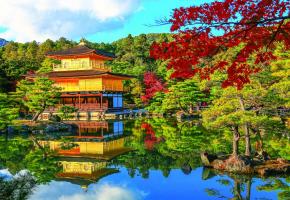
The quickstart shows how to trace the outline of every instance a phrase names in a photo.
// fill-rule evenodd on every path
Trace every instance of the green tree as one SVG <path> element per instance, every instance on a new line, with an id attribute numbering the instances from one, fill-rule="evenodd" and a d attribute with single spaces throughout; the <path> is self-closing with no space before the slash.
<path id="1" fill-rule="evenodd" d="M 64 106 L 66 105 L 62 106 L 59 110 L 59 111 L 61 114 L 61 118 L 64 120 L 68 120 L 72 118 L 73 116 L 73 112 L 74 114 L 77 110 L 77 108 L 70 106 Z"/>
<path id="2" fill-rule="evenodd" d="M 284 49 L 283 44 L 277 43 L 275 53 L 278 59 L 277 61 L 270 63 L 266 63 L 260 64 L 264 70 L 251 76 L 251 83 L 245 85 L 242 90 L 236 90 L 232 88 L 224 89 L 220 87 L 220 83 L 227 77 L 222 73 L 216 73 L 212 75 L 210 81 L 203 81 L 203 86 L 210 88 L 213 99 L 214 99 L 210 108 L 203 112 L 203 120 L 206 126 L 213 128 L 229 128 L 234 134 L 237 141 L 232 144 L 238 144 L 239 138 L 244 137 L 245 139 L 245 155 L 250 156 L 251 154 L 251 149 L 250 134 L 259 135 L 263 132 L 279 134 L 287 129 L 283 123 L 280 123 L 278 109 L 280 107 L 286 107 L 289 102 L 289 65 L 286 64 L 289 62 L 289 56 L 283 53 Z M 217 62 L 221 59 L 225 59 L 229 54 L 231 59 L 236 54 L 241 47 L 236 47 L 221 53 L 213 58 Z M 257 65 L 254 60 L 255 55 L 252 55 L 248 60 L 248 64 L 251 66 Z M 240 136 L 243 131 L 244 135 Z"/>
<path id="3" fill-rule="evenodd" d="M 195 80 L 191 79 L 186 79 L 188 80 L 178 82 L 174 84 L 168 88 L 168 92 L 166 93 L 163 101 L 162 106 L 164 110 L 170 109 L 181 110 L 187 113 L 191 113 L 193 112 L 193 108 L 196 107 L 197 111 L 201 110 L 199 104 L 202 102 L 206 102 L 207 101 L 206 94 L 200 90 Z"/>
<path id="4" fill-rule="evenodd" d="M 37 73 L 41 75 L 45 75 L 47 73 L 51 72 L 53 70 L 53 66 L 61 63 L 60 62 L 59 60 L 55 60 L 50 58 L 46 58 L 42 61 L 41 66 L 37 71 Z"/>
<path id="5" fill-rule="evenodd" d="M 241 90 L 236 90 L 235 88 L 219 89 L 215 88 L 217 97 L 212 102 L 210 108 L 202 112 L 203 121 L 206 126 L 212 128 L 227 128 L 233 132 L 233 155 L 238 155 L 238 142 L 241 137 L 245 138 L 245 155 L 250 156 L 251 154 L 251 149 L 250 134 L 251 132 L 256 135 L 263 131 L 268 133 L 271 132 L 277 134 L 281 131 L 287 129 L 283 123 L 279 123 L 279 118 L 273 118 L 271 110 L 275 110 L 283 104 L 279 104 L 279 97 L 275 95 L 258 81 L 254 79 L 251 83 L 247 85 Z M 273 126 L 274 122 L 277 126 Z M 241 132 L 245 133 L 242 136 Z"/>
<path id="6" fill-rule="evenodd" d="M 72 47 L 76 45 L 77 45 L 77 43 L 69 40 L 63 37 L 59 38 L 56 42 L 55 40 L 55 48 L 52 50 L 58 50 L 67 49 Z"/>
<path id="7" fill-rule="evenodd" d="M 36 59 L 40 62 L 42 62 L 45 58 L 45 54 L 48 52 L 53 51 L 55 47 L 55 43 L 52 40 L 48 39 L 47 40 L 40 44 L 36 55 Z"/>
<path id="8" fill-rule="evenodd" d="M 164 107 L 166 106 L 163 106 L 163 101 L 165 97 L 165 94 L 162 92 L 157 92 L 154 96 L 150 101 L 149 105 L 146 107 L 146 111 L 147 110 L 154 113 L 159 113 L 161 114 L 165 112 Z M 166 109 L 167 111 L 170 110 L 171 107 L 167 106 Z"/>
<path id="9" fill-rule="evenodd" d="M 41 113 L 47 108 L 51 106 L 53 106 L 58 103 L 61 93 L 60 92 L 61 88 L 54 86 L 54 81 L 44 77 L 38 77 L 33 80 L 34 81 L 24 80 L 20 81 L 17 88 L 17 92 L 23 99 L 23 104 L 27 107 L 28 107 L 30 112 L 34 113 L 33 121 L 36 121 Z"/>
<path id="10" fill-rule="evenodd" d="M 277 94 L 284 102 L 284 106 L 288 108 L 290 107 L 290 78 L 289 80 L 290 72 L 290 50 L 286 50 L 284 44 L 282 43 L 277 43 L 276 46 L 276 50 L 274 51 L 274 55 L 278 58 L 270 64 L 270 68 L 271 76 L 272 76 L 274 80 L 269 89 L 275 94 Z"/>
<path id="11" fill-rule="evenodd" d="M 38 49 L 38 45 L 36 42 L 28 43 L 23 44 L 14 42 L 9 42 L 0 52 L 0 61 L 1 59 L 0 68 L 0 72 L 2 72 L 4 76 L 11 85 L 14 81 L 18 80 L 29 71 L 32 70 L 37 70 L 40 63 L 35 57 Z M 9 88 L 7 88 L 7 90 L 12 90 Z"/>
<path id="12" fill-rule="evenodd" d="M 125 82 L 125 86 L 130 89 L 130 96 L 125 96 L 125 100 L 131 103 L 136 103 L 140 108 L 143 104 L 140 100 L 140 96 L 142 92 L 143 88 L 142 82 L 144 73 L 150 71 L 155 72 L 159 75 L 165 79 L 167 74 L 165 62 L 157 61 L 153 60 L 149 55 L 150 45 L 155 41 L 159 41 L 161 42 L 170 38 L 171 34 L 142 34 L 134 37 L 130 34 L 125 38 L 119 40 L 112 43 L 112 48 L 117 58 L 107 64 L 109 64 L 113 72 L 133 75 L 137 78 L 131 82 L 129 81 Z"/>
<path id="13" fill-rule="evenodd" d="M 11 125 L 12 121 L 18 117 L 19 115 L 19 107 L 15 101 L 8 95 L 4 93 L 0 93 L 0 131 L 6 131 L 8 125 Z"/>
<path id="14" fill-rule="evenodd" d="M 257 116 L 254 111 L 249 111 L 244 109 L 244 103 L 241 103 L 241 96 L 240 92 L 234 88 L 229 88 L 225 89 L 221 89 L 222 93 L 220 97 L 212 101 L 212 105 L 206 110 L 202 111 L 202 116 L 203 122 L 206 127 L 214 129 L 215 128 L 228 128 L 232 132 L 233 136 L 233 150 L 232 155 L 237 157 L 238 153 L 238 144 L 241 137 L 241 132 L 240 130 L 243 125 L 251 123 L 253 125 L 257 125 L 265 119 L 264 116 L 260 117 Z M 250 150 L 251 149 L 246 149 L 246 155 Z M 244 138 L 249 137 L 248 135 Z M 255 121 L 252 120 L 255 119 Z"/>
<path id="15" fill-rule="evenodd" d="M 38 45 L 36 41 L 31 41 L 33 42 L 28 43 L 26 53 L 25 55 L 26 59 L 31 60 L 36 60 L 37 53 L 38 49 Z"/>

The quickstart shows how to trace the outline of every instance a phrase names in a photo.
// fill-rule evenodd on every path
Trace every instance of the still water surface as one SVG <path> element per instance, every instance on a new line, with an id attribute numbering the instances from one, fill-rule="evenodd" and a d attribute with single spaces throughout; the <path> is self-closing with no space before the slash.
<path id="1" fill-rule="evenodd" d="M 231 134 L 223 130 L 212 131 L 208 132 L 197 122 L 186 122 L 180 123 L 173 120 L 157 119 L 139 119 L 128 121 L 78 122 L 73 122 L 73 128 L 68 131 L 67 129 L 57 130 L 51 127 L 33 136 L 26 134 L 22 131 L 18 133 L 1 136 L 0 171 L 0 199 L 26 199 L 37 200 L 66 199 L 72 200 L 141 199 L 156 200 L 169 199 L 290 199 L 289 177 L 272 177 L 262 178 L 220 173 L 201 167 L 199 153 L 206 150 L 212 153 L 224 152 L 230 154 L 231 144 Z M 280 135 L 264 135 L 264 145 L 272 157 L 282 157 L 289 160 L 289 140 Z M 254 145 L 256 138 L 252 138 Z"/>

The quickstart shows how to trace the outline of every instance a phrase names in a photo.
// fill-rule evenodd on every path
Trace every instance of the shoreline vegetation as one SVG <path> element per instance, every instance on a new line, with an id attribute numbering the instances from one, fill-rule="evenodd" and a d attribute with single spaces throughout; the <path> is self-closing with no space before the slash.
<path id="1" fill-rule="evenodd" d="M 202 125 L 208 130 L 219 130 L 232 134 L 232 155 L 238 163 L 245 156 L 253 159 L 254 157 L 252 149 L 254 145 L 258 152 L 267 152 L 262 140 L 263 135 L 271 134 L 282 135 L 289 138 L 289 128 L 286 124 L 289 119 L 289 70 L 290 54 L 283 43 L 276 41 L 273 54 L 278 58 L 264 65 L 263 71 L 252 74 L 250 83 L 245 84 L 242 89 L 231 87 L 223 88 L 220 84 L 228 78 L 226 72 L 222 70 L 211 74 L 210 79 L 202 79 L 197 76 L 185 79 L 171 79 L 170 75 L 175 71 L 166 69 L 167 61 L 154 60 L 150 56 L 150 46 L 155 42 L 167 42 L 172 41 L 172 34 L 142 34 L 135 37 L 130 36 L 110 44 L 85 42 L 92 48 L 98 48 L 116 54 L 116 59 L 106 64 L 112 67 L 112 72 L 134 75 L 136 77 L 130 81 L 125 81 L 124 86 L 128 88 L 129 93 L 123 96 L 125 103 L 138 109 L 145 109 L 153 116 L 161 117 L 174 115 L 181 122 L 185 119 L 199 118 Z M 53 82 L 44 77 L 45 73 L 51 70 L 54 60 L 45 59 L 45 52 L 55 50 L 64 49 L 77 44 L 74 42 L 62 38 L 55 42 L 48 40 L 40 44 L 33 42 L 24 44 L 11 42 L 0 48 L 1 66 L 0 71 L 2 75 L 0 103 L 0 114 L 1 130 L 5 132 L 8 126 L 16 119 L 34 118 L 33 122 L 48 106 L 52 106 L 56 103 L 55 99 L 60 95 L 58 88 L 53 87 Z M 229 55 L 228 62 L 232 61 L 229 57 L 237 54 L 243 46 L 242 44 L 235 47 L 229 48 L 212 57 L 212 63 L 217 63 Z M 34 83 L 23 80 L 23 76 L 35 70 L 40 78 Z M 238 152 L 240 140 L 245 142 L 244 155 Z M 57 120 L 63 120 L 72 114 L 65 111 Z M 255 65 L 254 59 L 249 59 L 246 63 L 250 66 Z M 253 143 L 252 138 L 258 138 L 259 142 Z M 127 118 L 133 117 L 128 114 Z"/>

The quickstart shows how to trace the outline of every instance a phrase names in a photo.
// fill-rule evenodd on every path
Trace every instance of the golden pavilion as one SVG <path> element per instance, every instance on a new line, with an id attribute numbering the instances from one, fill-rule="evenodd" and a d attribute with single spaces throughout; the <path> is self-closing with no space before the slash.
<path id="1" fill-rule="evenodd" d="M 114 60 L 115 56 L 113 54 L 87 47 L 82 41 L 78 46 L 63 50 L 53 52 L 49 52 L 45 55 L 49 58 L 55 59 L 60 61 L 60 64 L 54 66 L 52 72 L 48 73 L 48 77 L 52 80 L 54 80 L 56 85 L 62 88 L 62 93 L 59 105 L 58 105 L 48 111 L 52 112 L 56 112 L 59 107 L 63 105 L 76 107 L 79 112 L 101 112 L 122 110 L 123 106 L 123 96 L 124 90 L 123 81 L 133 78 L 133 76 L 122 74 L 112 73 L 110 67 L 106 65 L 106 61 Z"/>

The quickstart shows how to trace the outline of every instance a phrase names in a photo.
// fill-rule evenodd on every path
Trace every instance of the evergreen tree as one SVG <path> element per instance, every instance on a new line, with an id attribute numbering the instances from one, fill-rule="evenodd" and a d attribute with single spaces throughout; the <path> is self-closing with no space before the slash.
<path id="1" fill-rule="evenodd" d="M 4 93 L 0 93 L 0 131 L 2 131 L 6 132 L 8 125 L 11 125 L 13 120 L 17 118 L 19 116 L 18 114 L 19 110 L 19 106 L 17 106 L 17 102 L 8 95 Z"/>
<path id="2" fill-rule="evenodd" d="M 174 84 L 168 88 L 168 92 L 166 92 L 162 105 L 163 110 L 171 109 L 180 110 L 181 110 L 186 113 L 192 113 L 195 106 L 197 111 L 201 110 L 200 109 L 200 105 L 202 102 L 206 102 L 207 100 L 206 94 L 202 91 L 200 90 L 195 80 L 191 79 L 186 80 L 178 82 Z"/>
<path id="3" fill-rule="evenodd" d="M 51 80 L 47 78 L 42 77 L 38 77 L 32 81 L 24 80 L 20 81 L 18 85 L 17 92 L 23 99 L 22 101 L 24 105 L 28 108 L 30 112 L 34 113 L 33 121 L 36 121 L 41 113 L 47 108 L 54 105 L 59 102 L 58 98 L 59 98 L 61 93 L 60 92 L 61 88 L 54 86 L 54 81 Z"/>

